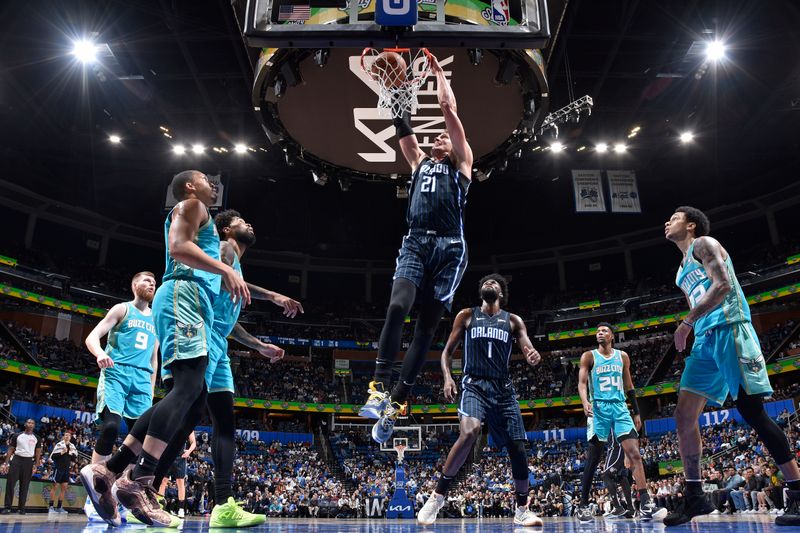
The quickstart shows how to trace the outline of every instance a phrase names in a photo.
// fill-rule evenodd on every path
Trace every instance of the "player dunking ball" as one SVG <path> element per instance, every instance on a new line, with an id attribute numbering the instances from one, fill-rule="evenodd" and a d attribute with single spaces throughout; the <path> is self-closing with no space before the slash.
<path id="1" fill-rule="evenodd" d="M 453 298 L 467 265 L 467 249 L 463 231 L 465 204 L 471 178 L 473 155 L 457 112 L 455 96 L 436 58 L 431 57 L 432 71 L 437 76 L 438 100 L 444 116 L 446 131 L 436 138 L 430 156 L 421 151 L 414 134 L 407 113 L 394 121 L 403 155 L 413 171 L 407 213 L 409 232 L 404 238 L 399 254 L 386 319 L 380 338 L 374 378 L 369 387 L 369 399 L 359 412 L 361 416 L 378 419 L 372 430 L 372 438 L 382 444 L 390 438 L 402 403 L 406 400 L 425 359 L 436 329 L 445 311 L 450 309 Z M 400 349 L 403 323 L 416 299 L 419 312 L 412 342 L 403 361 L 399 383 L 388 393 L 394 362 Z"/>
<path id="2" fill-rule="evenodd" d="M 85 343 L 88 350 L 96 359 L 100 372 L 97 391 L 96 413 L 100 424 L 99 433 L 92 455 L 92 463 L 96 464 L 108 460 L 120 431 L 123 418 L 129 431 L 140 416 L 152 406 L 153 394 L 155 383 L 159 342 L 156 335 L 153 313 L 150 307 L 156 288 L 154 273 L 144 271 L 134 275 L 131 282 L 131 289 L 134 297 L 132 301 L 116 304 L 87 336 Z M 95 516 L 95 506 L 88 497 L 84 509 L 90 520 Z M 108 335 L 105 349 L 101 345 L 101 338 Z"/>
<path id="3" fill-rule="evenodd" d="M 178 202 L 165 220 L 166 267 L 162 285 L 156 293 L 153 304 L 156 331 L 161 343 L 162 366 L 170 368 L 174 384 L 167 396 L 141 416 L 116 454 L 105 463 L 83 467 L 82 477 L 93 502 L 105 501 L 96 511 L 107 521 L 116 514 L 116 498 L 137 518 L 146 524 L 164 527 L 178 527 L 180 520 L 161 509 L 156 500 L 153 479 L 160 458 L 169 443 L 185 424 L 196 424 L 200 419 L 207 395 L 205 375 L 209 360 L 208 331 L 214 320 L 212 301 L 223 283 L 231 298 L 247 304 L 250 300 L 249 290 L 240 275 L 231 267 L 220 261 L 220 242 L 218 233 L 208 209 L 216 200 L 217 192 L 204 173 L 190 170 L 175 175 L 170 188 Z M 125 476 L 117 478 L 137 455 L 136 466 Z"/>
<path id="4" fill-rule="evenodd" d="M 703 494 L 700 466 L 702 444 L 698 420 L 706 404 L 722 405 L 730 393 L 743 418 L 755 431 L 781 469 L 788 489 L 786 512 L 775 519 L 777 525 L 800 525 L 800 472 L 790 449 L 786 436 L 765 411 L 761 397 L 773 394 L 757 334 L 752 325 L 749 307 L 735 273 L 730 256 L 718 241 L 709 236 L 710 224 L 705 214 L 697 208 L 685 206 L 677 208 L 665 225 L 665 236 L 679 248 L 683 256 L 675 281 L 686 297 L 691 309 L 675 331 L 674 340 L 677 351 L 684 351 L 690 332 L 694 331 L 694 343 L 682 374 L 675 416 L 681 457 L 686 481 L 686 493 L 683 502 L 663 522 L 670 526 L 686 523 L 696 516 L 710 513 L 713 509 Z"/>
<path id="5" fill-rule="evenodd" d="M 613 348 L 614 336 L 611 324 L 602 321 L 597 327 L 596 338 L 598 345 L 596 349 L 582 353 L 580 364 L 578 390 L 587 419 L 591 419 L 592 441 L 607 442 L 612 431 L 630 462 L 639 492 L 641 507 L 640 514 L 642 519 L 651 520 L 657 509 L 648 492 L 646 478 L 639 448 L 638 433 L 642 425 L 634 388 L 630 373 L 630 360 L 627 353 Z M 586 499 L 583 499 L 577 517 L 582 521 L 592 520 L 592 515 Z M 634 414 L 633 419 L 626 404 L 626 397 L 630 402 Z M 584 486 L 581 494 L 589 493 Z M 590 484 L 593 471 L 588 479 Z"/>
<path id="6" fill-rule="evenodd" d="M 464 345 L 462 391 L 458 410 L 460 421 L 460 435 L 449 452 L 436 488 L 418 514 L 418 522 L 422 525 L 433 524 L 445 503 L 448 490 L 481 433 L 481 423 L 485 421 L 499 446 L 505 446 L 508 450 L 515 487 L 516 507 L 513 523 L 524 526 L 541 526 L 543 521 L 528 508 L 529 473 L 525 446 L 526 438 L 523 420 L 509 373 L 509 367 L 514 339 L 519 344 L 528 363 L 533 367 L 541 361 L 540 354 L 533 348 L 524 323 L 521 318 L 502 309 L 507 300 L 508 292 L 506 279 L 497 274 L 490 274 L 479 282 L 479 292 L 482 302 L 481 306 L 461 310 L 456 317 L 441 359 L 445 396 L 448 401 L 455 401 L 457 388 L 451 372 L 453 354 L 463 340 Z"/>

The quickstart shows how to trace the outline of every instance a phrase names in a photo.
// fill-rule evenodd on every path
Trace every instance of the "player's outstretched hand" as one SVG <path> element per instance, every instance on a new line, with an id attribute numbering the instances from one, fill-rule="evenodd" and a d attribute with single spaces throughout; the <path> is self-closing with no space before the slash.
<path id="1" fill-rule="evenodd" d="M 674 343 L 678 352 L 682 352 L 686 349 L 687 340 L 692 328 L 685 323 L 681 322 L 676 330 L 674 334 Z"/>
<path id="2" fill-rule="evenodd" d="M 250 293 L 246 283 L 242 277 L 231 267 L 227 267 L 222 276 L 222 281 L 226 290 L 230 293 L 232 301 L 242 301 L 242 307 L 251 304 Z"/>
<path id="3" fill-rule="evenodd" d="M 263 343 L 261 347 L 258 350 L 259 353 L 264 356 L 269 358 L 270 363 L 274 363 L 282 359 L 285 355 L 285 351 L 281 348 L 275 345 L 267 343 Z"/>
<path id="4" fill-rule="evenodd" d="M 276 295 L 274 299 L 274 303 L 283 308 L 283 314 L 287 317 L 292 318 L 296 317 L 298 313 L 303 314 L 304 310 L 302 305 L 300 302 L 283 295 Z"/>
<path id="5" fill-rule="evenodd" d="M 445 379 L 444 388 L 444 395 L 445 399 L 449 402 L 454 402 L 458 394 L 456 382 L 452 378 Z"/>
<path id="6" fill-rule="evenodd" d="M 443 70 L 440 65 L 435 55 L 431 54 L 430 53 L 429 58 L 431 68 L 431 72 L 435 75 L 440 73 L 444 71 Z"/>
<path id="7" fill-rule="evenodd" d="M 534 366 L 538 365 L 541 361 L 541 356 L 539 352 L 535 348 L 529 347 L 524 347 L 523 350 L 524 355 L 529 365 Z"/>
<path id="8" fill-rule="evenodd" d="M 114 363 L 112 359 L 108 355 L 104 353 L 103 355 L 97 358 L 97 364 L 100 369 L 109 368 L 114 367 Z"/>

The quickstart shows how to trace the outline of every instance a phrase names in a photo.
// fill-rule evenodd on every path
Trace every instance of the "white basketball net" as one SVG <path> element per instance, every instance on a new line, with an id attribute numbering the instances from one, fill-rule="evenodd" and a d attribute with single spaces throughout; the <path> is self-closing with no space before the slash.
<path id="1" fill-rule="evenodd" d="M 401 70 L 392 68 L 388 64 L 381 68 L 375 64 L 375 59 L 383 52 L 373 48 L 365 48 L 361 57 L 362 70 L 377 82 L 379 93 L 378 108 L 395 117 L 400 117 L 406 112 L 414 114 L 417 108 L 417 95 L 418 91 L 430 73 L 430 54 L 426 48 L 420 48 L 415 53 L 408 49 L 395 48 L 382 50 L 385 52 L 393 52 L 399 54 L 405 62 L 407 67 L 405 73 Z"/>
<path id="2" fill-rule="evenodd" d="M 394 449 L 397 454 L 398 458 L 398 463 L 402 463 L 403 462 L 406 445 L 401 444 L 399 444 L 395 446 L 394 445 Z"/>

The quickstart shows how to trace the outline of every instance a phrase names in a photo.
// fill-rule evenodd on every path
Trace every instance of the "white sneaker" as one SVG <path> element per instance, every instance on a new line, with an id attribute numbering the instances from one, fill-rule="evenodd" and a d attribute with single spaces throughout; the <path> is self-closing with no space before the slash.
<path id="1" fill-rule="evenodd" d="M 432 493 L 424 505 L 418 513 L 417 520 L 420 525 L 431 525 L 435 522 L 439 512 L 445 506 L 445 499 L 443 495 Z"/>
<path id="2" fill-rule="evenodd" d="M 185 511 L 183 507 L 181 507 L 178 512 L 178 517 L 182 519 L 185 517 Z"/>
<path id="3" fill-rule="evenodd" d="M 543 526 L 543 520 L 531 511 L 526 505 L 525 507 L 517 507 L 514 517 L 514 524 L 527 527 L 538 526 Z"/>
<path id="4" fill-rule="evenodd" d="M 779 509 L 778 508 L 774 508 L 769 511 L 769 514 L 773 514 L 777 515 L 779 513 Z"/>
<path id="5" fill-rule="evenodd" d="M 719 515 L 721 514 L 719 510 L 718 509 L 714 509 L 709 515 Z"/>
<path id="6" fill-rule="evenodd" d="M 50 506 L 48 510 L 48 514 L 50 515 L 58 513 L 54 507 Z"/>
<path id="7" fill-rule="evenodd" d="M 87 495 L 87 497 L 85 504 L 83 508 L 85 514 L 87 518 L 90 523 L 99 522 L 106 523 L 104 519 L 97 513 L 91 501 Z"/>

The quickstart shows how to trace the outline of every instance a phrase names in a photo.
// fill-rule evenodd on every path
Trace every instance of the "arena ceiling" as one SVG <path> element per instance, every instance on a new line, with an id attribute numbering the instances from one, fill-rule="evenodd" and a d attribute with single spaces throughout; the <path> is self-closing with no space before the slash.
<path id="1" fill-rule="evenodd" d="M 5 3 L 1 11 L 0 108 L 4 178 L 40 193 L 127 222 L 159 229 L 165 182 L 175 172 L 191 166 L 230 177 L 229 205 L 242 211 L 257 227 L 262 247 L 319 255 L 377 257 L 394 254 L 404 230 L 404 201 L 396 199 L 394 185 L 354 182 L 345 193 L 335 182 L 316 187 L 306 169 L 285 164 L 283 151 L 271 149 L 252 112 L 253 51 L 245 49 L 229 2 L 174 0 L 129 2 L 105 1 Z M 595 102 L 592 117 L 560 129 L 567 151 L 557 154 L 527 151 L 483 182 L 474 184 L 469 198 L 467 230 L 473 256 L 573 243 L 659 224 L 676 204 L 690 203 L 706 208 L 751 197 L 797 179 L 800 115 L 800 6 L 791 1 L 750 2 L 743 0 L 708 2 L 685 0 L 670 2 L 569 0 L 550 3 L 553 38 L 545 54 L 553 110 L 587 93 Z M 634 169 L 638 175 L 644 213 L 640 216 L 574 214 L 570 174 L 571 168 Z M 70 54 L 73 39 L 87 36 L 101 44 L 102 69 L 82 68 Z M 727 59 L 717 66 L 704 66 L 703 43 L 717 37 L 728 45 Z M 623 155 L 598 156 L 590 147 L 599 142 L 626 142 L 630 149 Z M 205 144 L 204 156 L 174 156 L 170 147 L 176 142 Z M 210 151 L 241 141 L 257 149 L 243 156 Z M 689 128 L 698 135 L 693 143 L 681 146 L 676 135 Z M 117 146 L 108 141 L 110 133 L 122 136 Z M 626 137 L 636 125 L 641 128 L 635 138 Z"/>

